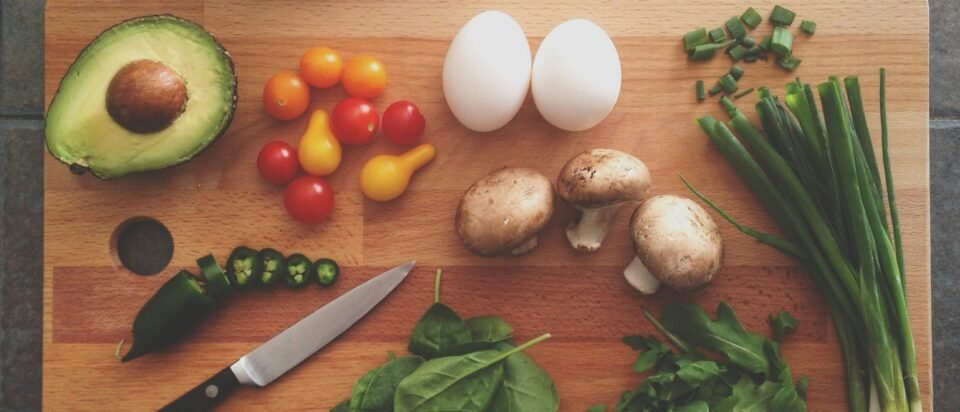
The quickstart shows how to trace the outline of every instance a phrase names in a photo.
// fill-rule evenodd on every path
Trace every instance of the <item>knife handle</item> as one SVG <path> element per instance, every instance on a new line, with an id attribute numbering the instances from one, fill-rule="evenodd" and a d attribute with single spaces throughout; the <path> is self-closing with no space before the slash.
<path id="1" fill-rule="evenodd" d="M 224 399 L 237 388 L 241 385 L 230 367 L 227 367 L 202 383 L 184 394 L 159 410 L 163 412 L 196 411 L 207 411 Z"/>

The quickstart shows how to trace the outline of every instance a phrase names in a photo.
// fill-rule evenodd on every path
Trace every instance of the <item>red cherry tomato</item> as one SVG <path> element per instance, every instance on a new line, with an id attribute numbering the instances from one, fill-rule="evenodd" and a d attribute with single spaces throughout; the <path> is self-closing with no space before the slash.
<path id="1" fill-rule="evenodd" d="M 369 101 L 359 98 L 352 97 L 341 101 L 332 111 L 331 128 L 336 138 L 341 142 L 348 145 L 361 145 L 369 143 L 375 135 L 379 127 L 379 118 L 376 109 Z"/>
<path id="2" fill-rule="evenodd" d="M 264 146 L 259 153 L 257 161 L 257 166 L 260 174 L 264 179 L 273 184 L 280 185 L 287 183 L 296 176 L 300 168 L 297 154 L 295 149 L 288 143 L 281 141 L 272 141 Z"/>
<path id="3" fill-rule="evenodd" d="M 407 101 L 398 101 L 391 104 L 386 110 L 383 115 L 383 131 L 386 139 L 394 143 L 402 145 L 411 145 L 418 142 L 425 130 L 425 118 L 414 103 Z"/>
<path id="4" fill-rule="evenodd" d="M 284 190 L 283 197 L 284 205 L 289 215 L 300 222 L 307 224 L 318 224 L 327 219 L 334 209 L 334 195 L 332 189 L 323 178 L 308 175 L 299 177 L 290 182 Z"/>

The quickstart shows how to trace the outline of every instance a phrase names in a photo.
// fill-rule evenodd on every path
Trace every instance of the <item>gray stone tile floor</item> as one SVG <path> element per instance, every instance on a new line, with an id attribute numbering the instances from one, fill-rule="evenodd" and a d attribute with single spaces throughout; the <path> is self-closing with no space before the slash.
<path id="1" fill-rule="evenodd" d="M 0 0 L 0 411 L 38 410 L 42 404 L 40 398 L 42 331 L 42 158 L 45 154 L 42 147 L 43 0 Z M 960 152 L 960 93 L 956 92 L 960 83 L 960 49 L 954 46 L 960 35 L 960 3 L 956 0 L 930 0 L 931 39 L 931 123 L 930 144 L 931 148 L 932 250 L 935 410 L 954 410 L 960 402 L 960 334 L 960 217 L 960 165 L 956 161 Z"/>

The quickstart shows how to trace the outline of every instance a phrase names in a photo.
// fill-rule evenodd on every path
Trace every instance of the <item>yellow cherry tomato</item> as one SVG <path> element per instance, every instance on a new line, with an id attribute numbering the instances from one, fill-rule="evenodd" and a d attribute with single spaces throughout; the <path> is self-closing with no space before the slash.
<path id="1" fill-rule="evenodd" d="M 301 166 L 308 173 L 315 176 L 325 176 L 333 173 L 338 167 L 341 161 L 342 153 L 341 145 L 330 130 L 328 114 L 322 110 L 316 110 L 311 116 L 308 128 L 299 142 L 298 154 Z"/>
<path id="2" fill-rule="evenodd" d="M 395 199 L 401 195 L 407 188 L 414 172 L 432 160 L 436 154 L 435 147 L 429 144 L 422 144 L 399 156 L 389 155 L 378 155 L 369 160 L 364 166 L 361 172 L 360 179 L 361 190 L 369 199 L 383 202 Z"/>

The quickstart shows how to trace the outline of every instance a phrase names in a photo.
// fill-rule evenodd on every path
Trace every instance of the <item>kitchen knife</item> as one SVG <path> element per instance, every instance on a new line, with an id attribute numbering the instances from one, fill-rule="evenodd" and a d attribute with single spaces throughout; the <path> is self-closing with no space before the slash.
<path id="1" fill-rule="evenodd" d="M 242 384 L 248 385 L 265 386 L 294 367 L 329 343 L 363 317 L 403 281 L 416 263 L 412 261 L 387 271 L 354 288 L 296 323 L 180 397 L 162 408 L 161 411 L 192 411 L 209 410 Z"/>

